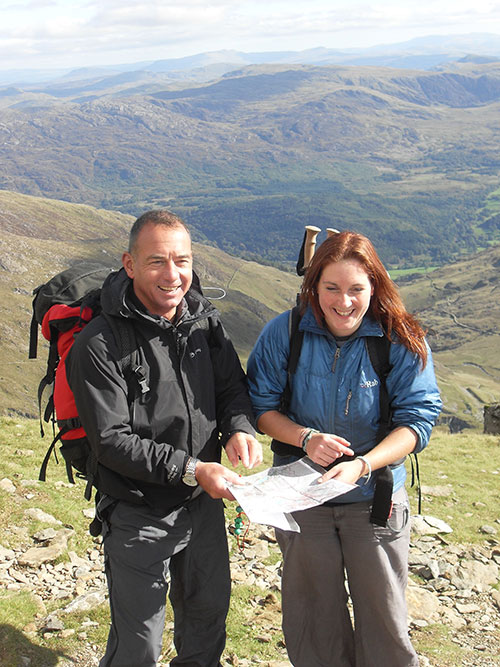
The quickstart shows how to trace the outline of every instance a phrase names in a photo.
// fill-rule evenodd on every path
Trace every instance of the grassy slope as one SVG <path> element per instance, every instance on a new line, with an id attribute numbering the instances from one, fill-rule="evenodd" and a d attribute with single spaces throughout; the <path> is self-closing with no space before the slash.
<path id="1" fill-rule="evenodd" d="M 0 545 L 12 548 L 27 548 L 32 545 L 31 534 L 46 526 L 27 518 L 25 511 L 31 507 L 40 507 L 76 530 L 67 547 L 80 554 L 96 545 L 87 532 L 89 520 L 81 513 L 88 505 L 83 498 L 84 481 L 79 480 L 74 487 L 67 487 L 64 466 L 51 463 L 46 483 L 37 482 L 38 469 L 48 443 L 40 439 L 36 421 L 0 417 L 0 442 L 3 453 L 0 463 L 0 479 L 7 477 L 13 481 L 17 489 L 13 496 L 0 489 Z M 498 438 L 476 434 L 450 436 L 437 429 L 428 448 L 420 457 L 422 483 L 427 486 L 449 486 L 449 495 L 439 497 L 423 494 L 423 513 L 443 519 L 454 529 L 445 539 L 453 544 L 471 544 L 488 546 L 488 537 L 479 530 L 485 524 L 493 525 L 500 519 L 498 481 L 500 471 Z M 20 654 L 32 657 L 31 667 L 44 667 L 56 663 L 56 655 L 76 656 L 82 648 L 82 641 L 77 638 L 83 619 L 89 618 L 98 625 L 86 628 L 87 641 L 100 647 L 104 646 L 109 618 L 106 604 L 88 613 L 64 616 L 65 627 L 76 631 L 76 635 L 63 637 L 58 633 L 47 635 L 35 631 L 27 632 L 31 623 L 38 623 L 51 611 L 68 603 L 68 599 L 41 602 L 28 593 L 0 589 L 0 663 L 4 667 L 18 667 Z M 252 586 L 234 585 L 231 609 L 228 621 L 228 639 L 226 655 L 236 654 L 240 658 L 258 657 L 262 660 L 275 660 L 282 649 L 279 610 L 279 594 L 270 631 L 264 614 L 259 618 L 266 592 Z M 418 649 L 433 659 L 431 664 L 437 667 L 456 667 L 457 647 L 451 640 L 447 626 L 435 625 L 413 633 L 413 638 Z M 271 464 L 267 439 L 263 439 L 266 455 L 265 465 Z M 228 521 L 235 517 L 234 503 L 228 503 Z M 411 508 L 416 512 L 416 493 L 410 489 Z M 259 535 L 259 526 L 251 526 L 250 535 Z M 268 642 L 258 638 L 268 634 Z M 235 541 L 230 541 L 232 548 L 236 549 Z"/>

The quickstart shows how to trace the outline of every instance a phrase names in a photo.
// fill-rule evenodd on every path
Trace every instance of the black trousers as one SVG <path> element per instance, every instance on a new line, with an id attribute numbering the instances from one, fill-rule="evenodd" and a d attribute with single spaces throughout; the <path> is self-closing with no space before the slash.
<path id="1" fill-rule="evenodd" d="M 111 623 L 106 652 L 100 663 L 100 667 L 154 667 L 161 652 L 167 590 L 174 612 L 174 642 L 177 654 L 170 664 L 177 667 L 219 667 L 226 640 L 225 623 L 230 599 L 230 578 L 228 552 L 222 501 L 212 499 L 204 492 L 189 504 L 166 515 L 154 514 L 146 507 L 119 501 L 105 519 L 103 528 L 105 564 L 110 599 Z"/>

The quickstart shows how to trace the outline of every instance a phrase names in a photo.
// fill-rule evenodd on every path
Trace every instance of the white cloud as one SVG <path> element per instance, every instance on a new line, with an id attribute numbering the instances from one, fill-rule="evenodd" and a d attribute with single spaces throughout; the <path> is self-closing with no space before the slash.
<path id="1" fill-rule="evenodd" d="M 39 0 L 14 1 L 0 8 L 0 48 L 1 66 L 5 68 L 32 61 L 29 66 L 59 65 L 63 53 L 68 66 L 177 57 L 197 52 L 223 49 L 252 50 L 300 50 L 317 46 L 336 48 L 402 41 L 425 34 L 483 32 L 500 32 L 500 2 L 496 0 L 476 0 L 473 5 L 467 0 L 381 0 L 352 4 L 347 0 L 243 0 L 175 0 Z"/>

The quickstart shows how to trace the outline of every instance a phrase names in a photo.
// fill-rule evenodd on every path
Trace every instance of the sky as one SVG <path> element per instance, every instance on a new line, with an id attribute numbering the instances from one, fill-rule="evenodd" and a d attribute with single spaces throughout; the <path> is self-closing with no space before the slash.
<path id="1" fill-rule="evenodd" d="M 419 36 L 482 33 L 500 34 L 500 0 L 336 0 L 147 0 L 0 0 L 0 69 L 61 69 L 177 58 L 220 49 L 231 49 L 247 52 L 297 50 L 320 47 L 344 49 L 402 42 Z"/>

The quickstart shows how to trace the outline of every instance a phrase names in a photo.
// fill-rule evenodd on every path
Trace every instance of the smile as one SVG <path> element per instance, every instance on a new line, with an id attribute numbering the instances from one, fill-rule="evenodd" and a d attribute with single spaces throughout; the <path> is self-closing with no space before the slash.
<path id="1" fill-rule="evenodd" d="M 334 309 L 337 314 L 343 317 L 346 317 L 350 315 L 354 312 L 354 309 L 353 309 L 346 311 L 341 311 L 337 309 Z"/>
<path id="2" fill-rule="evenodd" d="M 161 291 L 165 292 L 170 293 L 174 292 L 178 290 L 180 286 L 170 287 L 166 287 L 158 286 Z"/>

